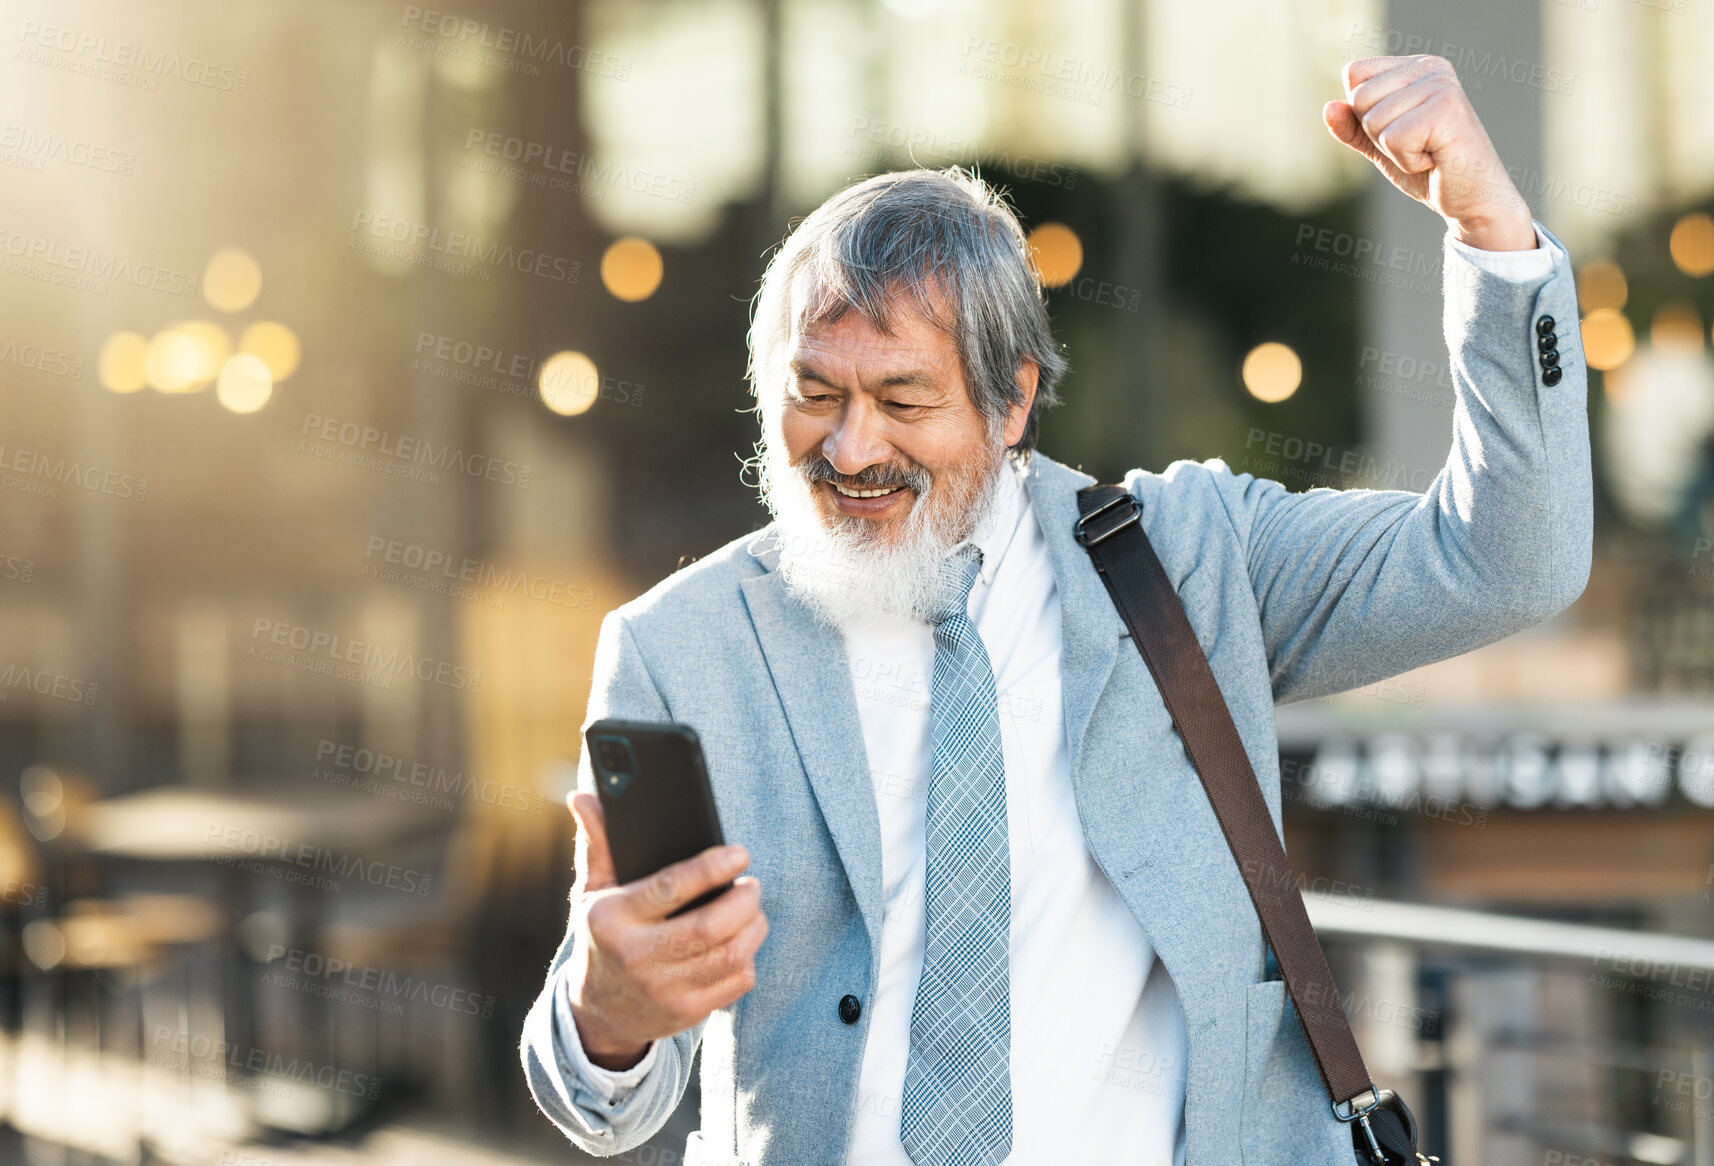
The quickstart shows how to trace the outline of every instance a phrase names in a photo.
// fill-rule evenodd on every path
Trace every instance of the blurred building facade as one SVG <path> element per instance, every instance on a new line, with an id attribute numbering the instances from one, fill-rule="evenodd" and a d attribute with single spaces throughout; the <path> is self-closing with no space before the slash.
<path id="1" fill-rule="evenodd" d="M 1424 50 L 1451 58 L 1535 214 L 1574 249 L 1589 348 L 1598 494 L 1597 566 L 1586 597 L 1548 627 L 1368 690 L 1279 712 L 1291 848 L 1313 888 L 1708 937 L 1714 797 L 1714 220 L 1714 12 L 1692 0 L 1192 5 L 1089 0 L 1049 8 L 1016 0 L 696 0 L 468 5 L 104 5 L 0 5 L 16 56 L 1 80 L 0 391 L 7 417 L 0 460 L 0 873 L 6 880 L 4 1115 L 32 1160 L 213 1161 L 241 1142 L 421 1120 L 520 1155 L 560 1153 L 515 1068 L 517 1027 L 564 923 L 572 837 L 564 811 L 600 616 L 679 565 L 766 521 L 737 464 L 754 439 L 742 337 L 765 254 L 792 222 L 853 177 L 902 166 L 968 164 L 1009 190 L 1029 228 L 1072 369 L 1042 448 L 1099 476 L 1208 456 L 1292 486 L 1424 488 L 1447 450 L 1452 395 L 1439 328 L 1439 225 L 1326 135 L 1318 114 L 1351 57 Z M 1552 1154 L 1708 1163 L 1708 980 L 1627 959 L 1519 961 L 1429 945 L 1330 940 L 1371 1057 L 1403 1080 L 1457 1159 L 1531 1163 Z"/>

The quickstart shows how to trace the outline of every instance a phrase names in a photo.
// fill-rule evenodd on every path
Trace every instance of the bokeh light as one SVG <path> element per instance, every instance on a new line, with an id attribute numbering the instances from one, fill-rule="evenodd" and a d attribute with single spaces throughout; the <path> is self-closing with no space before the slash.
<path id="1" fill-rule="evenodd" d="M 1032 263 L 1042 284 L 1051 288 L 1064 286 L 1076 276 L 1083 262 L 1083 251 L 1080 239 L 1073 230 L 1064 224 L 1051 222 L 1039 225 L 1030 232 L 1027 238 Z"/>
<path id="2" fill-rule="evenodd" d="M 1583 318 L 1581 325 L 1583 346 L 1587 362 L 1590 367 L 1602 370 L 1617 369 L 1629 359 L 1635 348 L 1635 335 L 1629 320 L 1616 309 L 1596 309 Z"/>
<path id="3" fill-rule="evenodd" d="M 197 365 L 189 387 L 193 391 L 203 389 L 214 380 L 232 350 L 232 340 L 219 325 L 207 320 L 194 320 L 174 323 L 170 329 L 188 338 L 196 348 Z"/>
<path id="4" fill-rule="evenodd" d="M 1576 281 L 1580 308 L 1586 313 L 1600 309 L 1622 309 L 1628 300 L 1628 283 L 1623 271 L 1614 262 L 1602 260 L 1589 263 L 1577 273 Z"/>
<path id="5" fill-rule="evenodd" d="M 267 364 L 258 356 L 247 353 L 240 353 L 229 358 L 222 368 L 216 389 L 217 398 L 222 406 L 234 413 L 241 414 L 253 413 L 262 408 L 271 397 L 273 381 Z"/>
<path id="6" fill-rule="evenodd" d="M 1684 216 L 1677 221 L 1671 233 L 1669 247 L 1673 261 L 1681 271 L 1694 277 L 1702 277 L 1714 272 L 1714 219 L 1705 213 L 1695 212 Z"/>
<path id="7" fill-rule="evenodd" d="M 123 331 L 112 334 L 103 344 L 98 355 L 98 377 L 104 387 L 116 393 L 133 393 L 145 388 L 147 384 L 145 365 L 148 339 L 137 332 Z"/>
<path id="8" fill-rule="evenodd" d="M 548 408 L 561 415 L 572 416 L 586 412 L 597 398 L 599 390 L 599 374 L 591 358 L 574 351 L 561 351 L 545 360 L 540 373 L 539 388 L 541 398 Z"/>
<path id="9" fill-rule="evenodd" d="M 1242 376 L 1246 388 L 1254 398 L 1267 403 L 1276 403 L 1286 400 L 1295 393 L 1301 383 L 1302 371 L 1301 361 L 1293 349 L 1282 343 L 1269 341 L 1258 345 L 1250 351 L 1243 363 Z"/>
<path id="10" fill-rule="evenodd" d="M 298 367 L 301 359 L 301 345 L 295 333 L 286 325 L 273 321 L 259 321 L 246 327 L 239 341 L 239 353 L 260 357 L 269 371 L 273 383 L 288 379 Z"/>
<path id="11" fill-rule="evenodd" d="M 604 285 L 611 294 L 624 302 L 638 302 L 648 298 L 658 289 L 664 275 L 664 262 L 658 249 L 646 240 L 633 235 L 616 240 L 608 247 L 601 261 L 601 277 Z"/>
<path id="12" fill-rule="evenodd" d="M 1654 347 L 1684 352 L 1699 351 L 1702 345 L 1702 323 L 1700 314 L 1694 304 L 1682 299 L 1665 301 L 1657 310 L 1651 323 L 1650 338 Z"/>
<path id="13" fill-rule="evenodd" d="M 250 253 L 240 248 L 228 247 L 217 251 L 209 261 L 203 276 L 204 295 L 208 303 L 218 310 L 231 313 L 243 311 L 253 304 L 260 292 L 262 277 L 260 265 Z"/>
<path id="14" fill-rule="evenodd" d="M 155 334 L 149 341 L 144 360 L 145 377 L 149 386 L 163 393 L 174 394 L 184 392 L 193 385 L 199 366 L 199 353 L 196 343 L 184 333 L 169 328 Z"/>

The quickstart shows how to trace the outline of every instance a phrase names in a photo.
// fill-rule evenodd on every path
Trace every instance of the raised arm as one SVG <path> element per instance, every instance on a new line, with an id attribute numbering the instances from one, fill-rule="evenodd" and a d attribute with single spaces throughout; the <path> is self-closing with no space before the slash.
<path id="1" fill-rule="evenodd" d="M 1580 594 L 1588 578 L 1592 539 L 1592 490 L 1586 404 L 1586 378 L 1572 271 L 1565 248 L 1531 218 L 1447 61 L 1434 56 L 1356 60 L 1344 71 L 1345 100 L 1329 102 L 1322 112 L 1330 133 L 1371 161 L 1397 187 L 1446 221 L 1444 327 L 1455 394 L 1452 444 L 1446 464 L 1424 492 L 1319 489 L 1293 495 L 1277 482 L 1219 473 L 1215 480 L 1245 552 L 1260 611 L 1275 698 L 1284 702 L 1351 688 L 1488 643 L 1559 612 Z"/>
<path id="2" fill-rule="evenodd" d="M 1455 393 L 1452 443 L 1447 461 L 1425 492 L 1315 489 L 1295 495 L 1273 481 L 1219 472 L 1215 482 L 1242 544 L 1259 609 L 1275 699 L 1281 703 L 1349 689 L 1481 646 L 1548 618 L 1573 602 L 1587 583 L 1592 551 L 1592 485 L 1586 405 L 1586 370 L 1578 334 L 1574 283 L 1564 249 L 1544 231 L 1555 252 L 1551 273 L 1517 282 L 1488 270 L 1447 244 L 1445 326 Z M 1555 385 L 1545 384 L 1539 360 L 1538 321 L 1551 317 L 1562 372 Z"/>

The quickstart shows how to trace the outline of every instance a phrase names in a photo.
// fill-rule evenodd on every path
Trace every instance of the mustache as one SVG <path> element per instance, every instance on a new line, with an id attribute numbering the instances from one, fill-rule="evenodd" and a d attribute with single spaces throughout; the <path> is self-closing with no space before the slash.
<path id="1" fill-rule="evenodd" d="M 809 483 L 828 481 L 856 490 L 884 489 L 896 486 L 910 487 L 919 496 L 927 494 L 932 482 L 932 476 L 920 466 L 912 464 L 870 466 L 855 475 L 841 474 L 818 452 L 807 456 L 797 467 Z"/>

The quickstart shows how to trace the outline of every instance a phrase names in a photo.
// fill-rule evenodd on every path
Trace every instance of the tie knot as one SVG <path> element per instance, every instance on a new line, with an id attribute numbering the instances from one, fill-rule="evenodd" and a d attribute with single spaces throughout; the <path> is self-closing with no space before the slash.
<path id="1" fill-rule="evenodd" d="M 931 615 L 929 623 L 938 625 L 955 616 L 967 614 L 968 597 L 981 567 L 982 555 L 981 549 L 973 544 L 968 544 L 943 561 L 940 573 L 941 587 L 937 609 Z"/>

